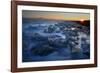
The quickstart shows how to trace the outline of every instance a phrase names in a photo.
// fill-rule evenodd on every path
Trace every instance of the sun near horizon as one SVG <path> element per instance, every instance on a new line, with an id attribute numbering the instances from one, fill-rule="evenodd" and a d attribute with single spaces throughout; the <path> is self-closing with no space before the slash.
<path id="1" fill-rule="evenodd" d="M 37 18 L 46 19 L 59 20 L 72 21 L 78 21 L 83 22 L 87 20 L 90 20 L 90 14 L 88 13 L 83 13 L 69 12 L 61 12 L 47 11 L 37 11 L 27 10 L 23 10 L 22 13 L 22 17 L 25 18 Z"/>

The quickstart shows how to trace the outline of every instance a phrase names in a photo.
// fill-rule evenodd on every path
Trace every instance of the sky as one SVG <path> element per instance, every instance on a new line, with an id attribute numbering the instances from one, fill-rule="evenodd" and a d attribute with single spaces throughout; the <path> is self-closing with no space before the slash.
<path id="1" fill-rule="evenodd" d="M 25 18 L 38 18 L 47 19 L 60 20 L 68 20 L 77 21 L 90 20 L 90 14 L 88 13 L 83 13 L 69 12 L 60 12 L 48 11 L 50 12 L 46 11 L 39 11 L 27 10 L 23 10 L 22 13 L 22 17 Z"/>

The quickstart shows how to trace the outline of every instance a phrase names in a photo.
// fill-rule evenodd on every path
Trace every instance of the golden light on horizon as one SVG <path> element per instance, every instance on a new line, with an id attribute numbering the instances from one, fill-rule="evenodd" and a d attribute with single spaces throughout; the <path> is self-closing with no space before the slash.
<path id="1" fill-rule="evenodd" d="M 81 18 L 80 22 L 84 22 L 86 20 L 82 19 Z"/>
<path id="2" fill-rule="evenodd" d="M 70 12 L 55 12 L 41 11 L 33 11 L 27 10 L 23 10 L 22 14 L 23 18 L 37 18 L 46 19 L 50 19 L 54 20 L 52 19 L 57 20 L 70 20 L 79 21 L 90 20 L 90 14 L 88 13 L 76 13 L 72 12 L 74 13 Z"/>

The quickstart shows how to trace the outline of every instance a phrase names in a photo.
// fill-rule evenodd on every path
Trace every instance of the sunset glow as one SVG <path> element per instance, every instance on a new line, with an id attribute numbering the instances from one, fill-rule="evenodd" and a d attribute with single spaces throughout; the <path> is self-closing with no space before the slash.
<path id="1" fill-rule="evenodd" d="M 82 22 L 84 22 L 84 19 L 79 20 Z"/>
<path id="2" fill-rule="evenodd" d="M 90 20 L 90 14 L 88 13 L 81 13 L 67 12 L 55 12 L 41 11 L 31 11 L 27 10 L 29 11 L 23 10 L 23 18 L 37 18 L 46 19 L 59 20 L 64 20 L 75 21 L 79 21 L 83 22 L 85 20 Z"/>

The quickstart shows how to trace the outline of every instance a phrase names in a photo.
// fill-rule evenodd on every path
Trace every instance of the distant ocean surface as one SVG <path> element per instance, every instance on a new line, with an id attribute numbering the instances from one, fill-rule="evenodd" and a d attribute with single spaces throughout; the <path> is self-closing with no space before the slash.
<path id="1" fill-rule="evenodd" d="M 90 26 L 84 26 L 79 23 L 78 23 L 74 21 L 67 21 L 55 20 L 39 19 L 33 19 L 23 18 L 22 27 L 22 62 L 33 62 L 46 61 L 50 61 L 67 60 L 77 60 L 90 59 Z"/>

